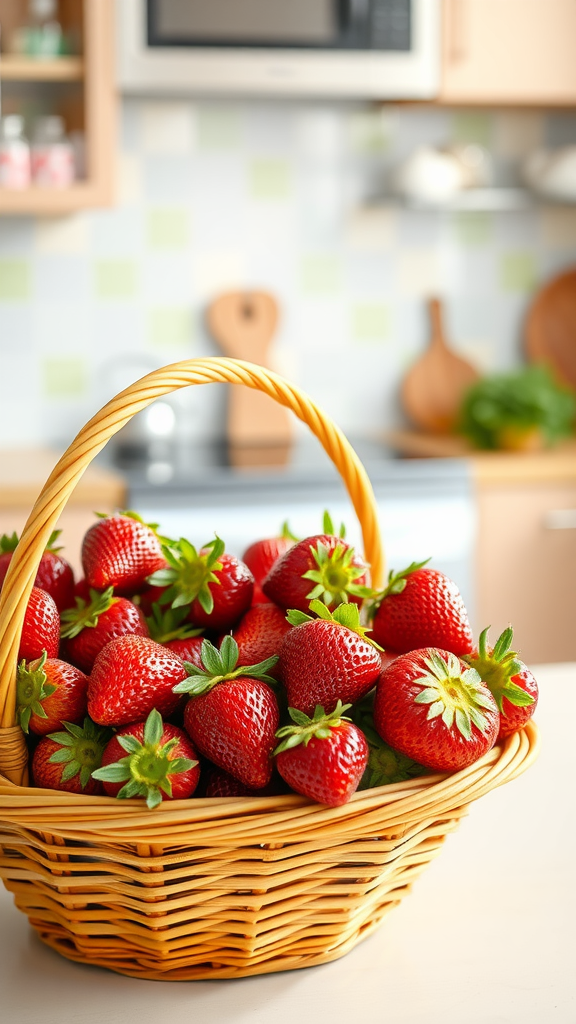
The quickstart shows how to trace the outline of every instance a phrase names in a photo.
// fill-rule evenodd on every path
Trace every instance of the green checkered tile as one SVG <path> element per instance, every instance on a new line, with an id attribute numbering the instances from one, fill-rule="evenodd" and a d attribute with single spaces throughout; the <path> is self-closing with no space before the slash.
<path id="1" fill-rule="evenodd" d="M 120 299 L 133 297 L 136 292 L 137 284 L 137 264 L 131 260 L 110 260 L 95 261 L 95 287 L 96 295 L 102 299 Z"/>
<path id="2" fill-rule="evenodd" d="M 304 292 L 312 294 L 331 294 L 339 289 L 341 281 L 341 268 L 339 259 L 330 255 L 307 256 L 301 262 L 301 284 Z"/>
<path id="3" fill-rule="evenodd" d="M 185 248 L 189 241 L 189 210 L 173 208 L 174 209 L 151 209 L 147 215 L 147 236 L 149 247 L 156 249 L 172 249 Z"/>
<path id="4" fill-rule="evenodd" d="M 461 212 L 454 215 L 454 224 L 457 236 L 462 245 L 468 247 L 482 246 L 487 244 L 491 238 L 492 230 L 492 218 L 488 213 L 482 212 Z"/>
<path id="5" fill-rule="evenodd" d="M 31 284 L 30 265 L 28 261 L 16 259 L 0 259 L 0 301 L 22 301 L 30 298 Z"/>
<path id="6" fill-rule="evenodd" d="M 530 292 L 534 287 L 537 281 L 537 271 L 535 259 L 531 253 L 525 252 L 511 252 L 503 255 L 501 259 L 500 270 L 500 280 L 503 290 L 510 292 Z"/>
<path id="7" fill-rule="evenodd" d="M 163 348 L 168 347 L 191 347 L 195 339 L 195 325 L 190 308 L 158 307 L 149 311 L 149 335 L 150 343 L 155 347 Z"/>
<path id="8" fill-rule="evenodd" d="M 249 167 L 249 185 L 252 196 L 258 199 L 271 200 L 284 200 L 291 192 L 291 169 L 287 161 L 274 159 L 260 159 L 252 162 Z"/>
<path id="9" fill-rule="evenodd" d="M 197 143 L 199 148 L 205 150 L 238 148 L 240 143 L 240 119 L 237 111 L 220 108 L 213 108 L 208 105 L 200 108 L 197 115 Z"/>
<path id="10" fill-rule="evenodd" d="M 372 304 L 358 304 L 352 308 L 352 336 L 359 341 L 379 341 L 386 340 L 389 336 L 390 319 L 388 306 L 381 304 L 376 303 Z"/>
<path id="11" fill-rule="evenodd" d="M 78 398 L 86 393 L 88 382 L 88 365 L 85 359 L 78 357 L 51 357 L 43 360 L 41 366 L 41 374 L 42 388 L 45 395 L 50 398 Z"/>

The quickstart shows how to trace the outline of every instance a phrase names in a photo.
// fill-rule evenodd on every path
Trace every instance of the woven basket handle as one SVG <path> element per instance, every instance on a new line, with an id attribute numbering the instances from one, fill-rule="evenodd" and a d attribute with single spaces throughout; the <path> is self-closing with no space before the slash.
<path id="1" fill-rule="evenodd" d="M 374 494 L 368 477 L 358 457 L 340 430 L 309 398 L 277 374 L 251 363 L 233 359 L 212 357 L 176 363 L 150 373 L 122 392 L 101 409 L 80 432 L 54 468 L 32 510 L 6 576 L 0 599 L 0 772 L 17 781 L 24 775 L 26 758 L 21 731 L 15 727 L 15 688 L 17 657 L 25 609 L 41 558 L 50 535 L 76 484 L 89 464 L 110 438 L 134 416 L 157 398 L 188 385 L 225 382 L 244 385 L 262 391 L 291 410 L 306 424 L 321 443 L 342 476 L 361 526 L 366 557 L 371 564 L 373 584 L 377 586 L 383 577 L 383 561 Z"/>

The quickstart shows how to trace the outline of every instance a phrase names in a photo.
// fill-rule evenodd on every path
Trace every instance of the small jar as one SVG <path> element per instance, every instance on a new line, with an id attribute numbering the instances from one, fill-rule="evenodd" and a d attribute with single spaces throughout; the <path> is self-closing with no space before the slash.
<path id="1" fill-rule="evenodd" d="M 0 118 L 0 187 L 11 189 L 25 189 L 30 186 L 31 175 L 30 148 L 24 133 L 24 119 L 19 115 L 14 114 Z"/>
<path id="2" fill-rule="evenodd" d="M 73 146 L 66 136 L 63 118 L 55 114 L 37 119 L 33 133 L 31 153 L 32 178 L 35 184 L 43 187 L 60 188 L 70 187 L 75 178 L 75 166 Z"/>

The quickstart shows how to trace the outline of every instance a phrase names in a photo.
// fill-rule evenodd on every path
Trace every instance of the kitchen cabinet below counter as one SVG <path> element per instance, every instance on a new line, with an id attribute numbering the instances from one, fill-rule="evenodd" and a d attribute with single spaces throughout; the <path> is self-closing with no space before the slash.
<path id="1" fill-rule="evenodd" d="M 457 438 L 436 438 L 407 431 L 389 435 L 387 441 L 404 455 L 452 457 L 459 453 L 469 462 L 477 506 L 477 536 L 475 552 L 475 624 L 480 628 L 491 625 L 490 637 L 493 642 L 509 622 L 514 628 L 514 646 L 528 663 L 576 660 L 576 631 L 573 626 L 576 603 L 576 440 L 567 441 L 548 451 L 529 453 L 488 452 L 472 453 Z"/>
<path id="2" fill-rule="evenodd" d="M 0 534 L 16 532 L 20 533 L 44 484 L 58 460 L 59 454 L 51 449 L 27 449 L 0 450 Z M 77 572 L 80 568 L 80 549 L 82 537 L 94 520 L 94 512 L 112 512 L 126 505 L 126 486 L 121 475 L 108 468 L 91 465 L 83 475 L 69 499 L 58 523 L 58 528 L 63 531 L 61 540 L 65 555 Z"/>

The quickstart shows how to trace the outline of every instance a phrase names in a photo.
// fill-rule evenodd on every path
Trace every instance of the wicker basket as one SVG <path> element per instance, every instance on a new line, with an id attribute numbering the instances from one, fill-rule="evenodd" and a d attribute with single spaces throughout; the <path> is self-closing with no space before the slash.
<path id="1" fill-rule="evenodd" d="M 227 382 L 259 389 L 289 408 L 311 428 L 340 472 L 358 516 L 375 583 L 382 580 L 383 567 L 373 491 L 362 465 L 341 432 L 305 395 L 276 375 L 254 365 L 228 359 L 208 358 L 174 364 L 150 374 L 120 394 L 87 424 L 58 463 L 34 507 L 9 570 L 0 601 L 0 875 L 42 940 L 68 958 L 146 979 L 177 980 L 239 977 L 319 964 L 340 957 L 371 932 L 410 889 L 411 884 L 439 850 L 473 800 L 524 771 L 537 755 L 538 733 L 533 723 L 466 769 L 450 776 L 435 775 L 357 793 L 345 806 L 327 809 L 297 795 L 165 802 L 152 812 L 138 800 L 123 801 L 27 787 L 27 755 L 23 734 L 15 722 L 15 681 L 17 654 L 24 611 L 45 544 L 69 496 L 86 467 L 113 434 L 155 398 L 192 383 Z"/>

